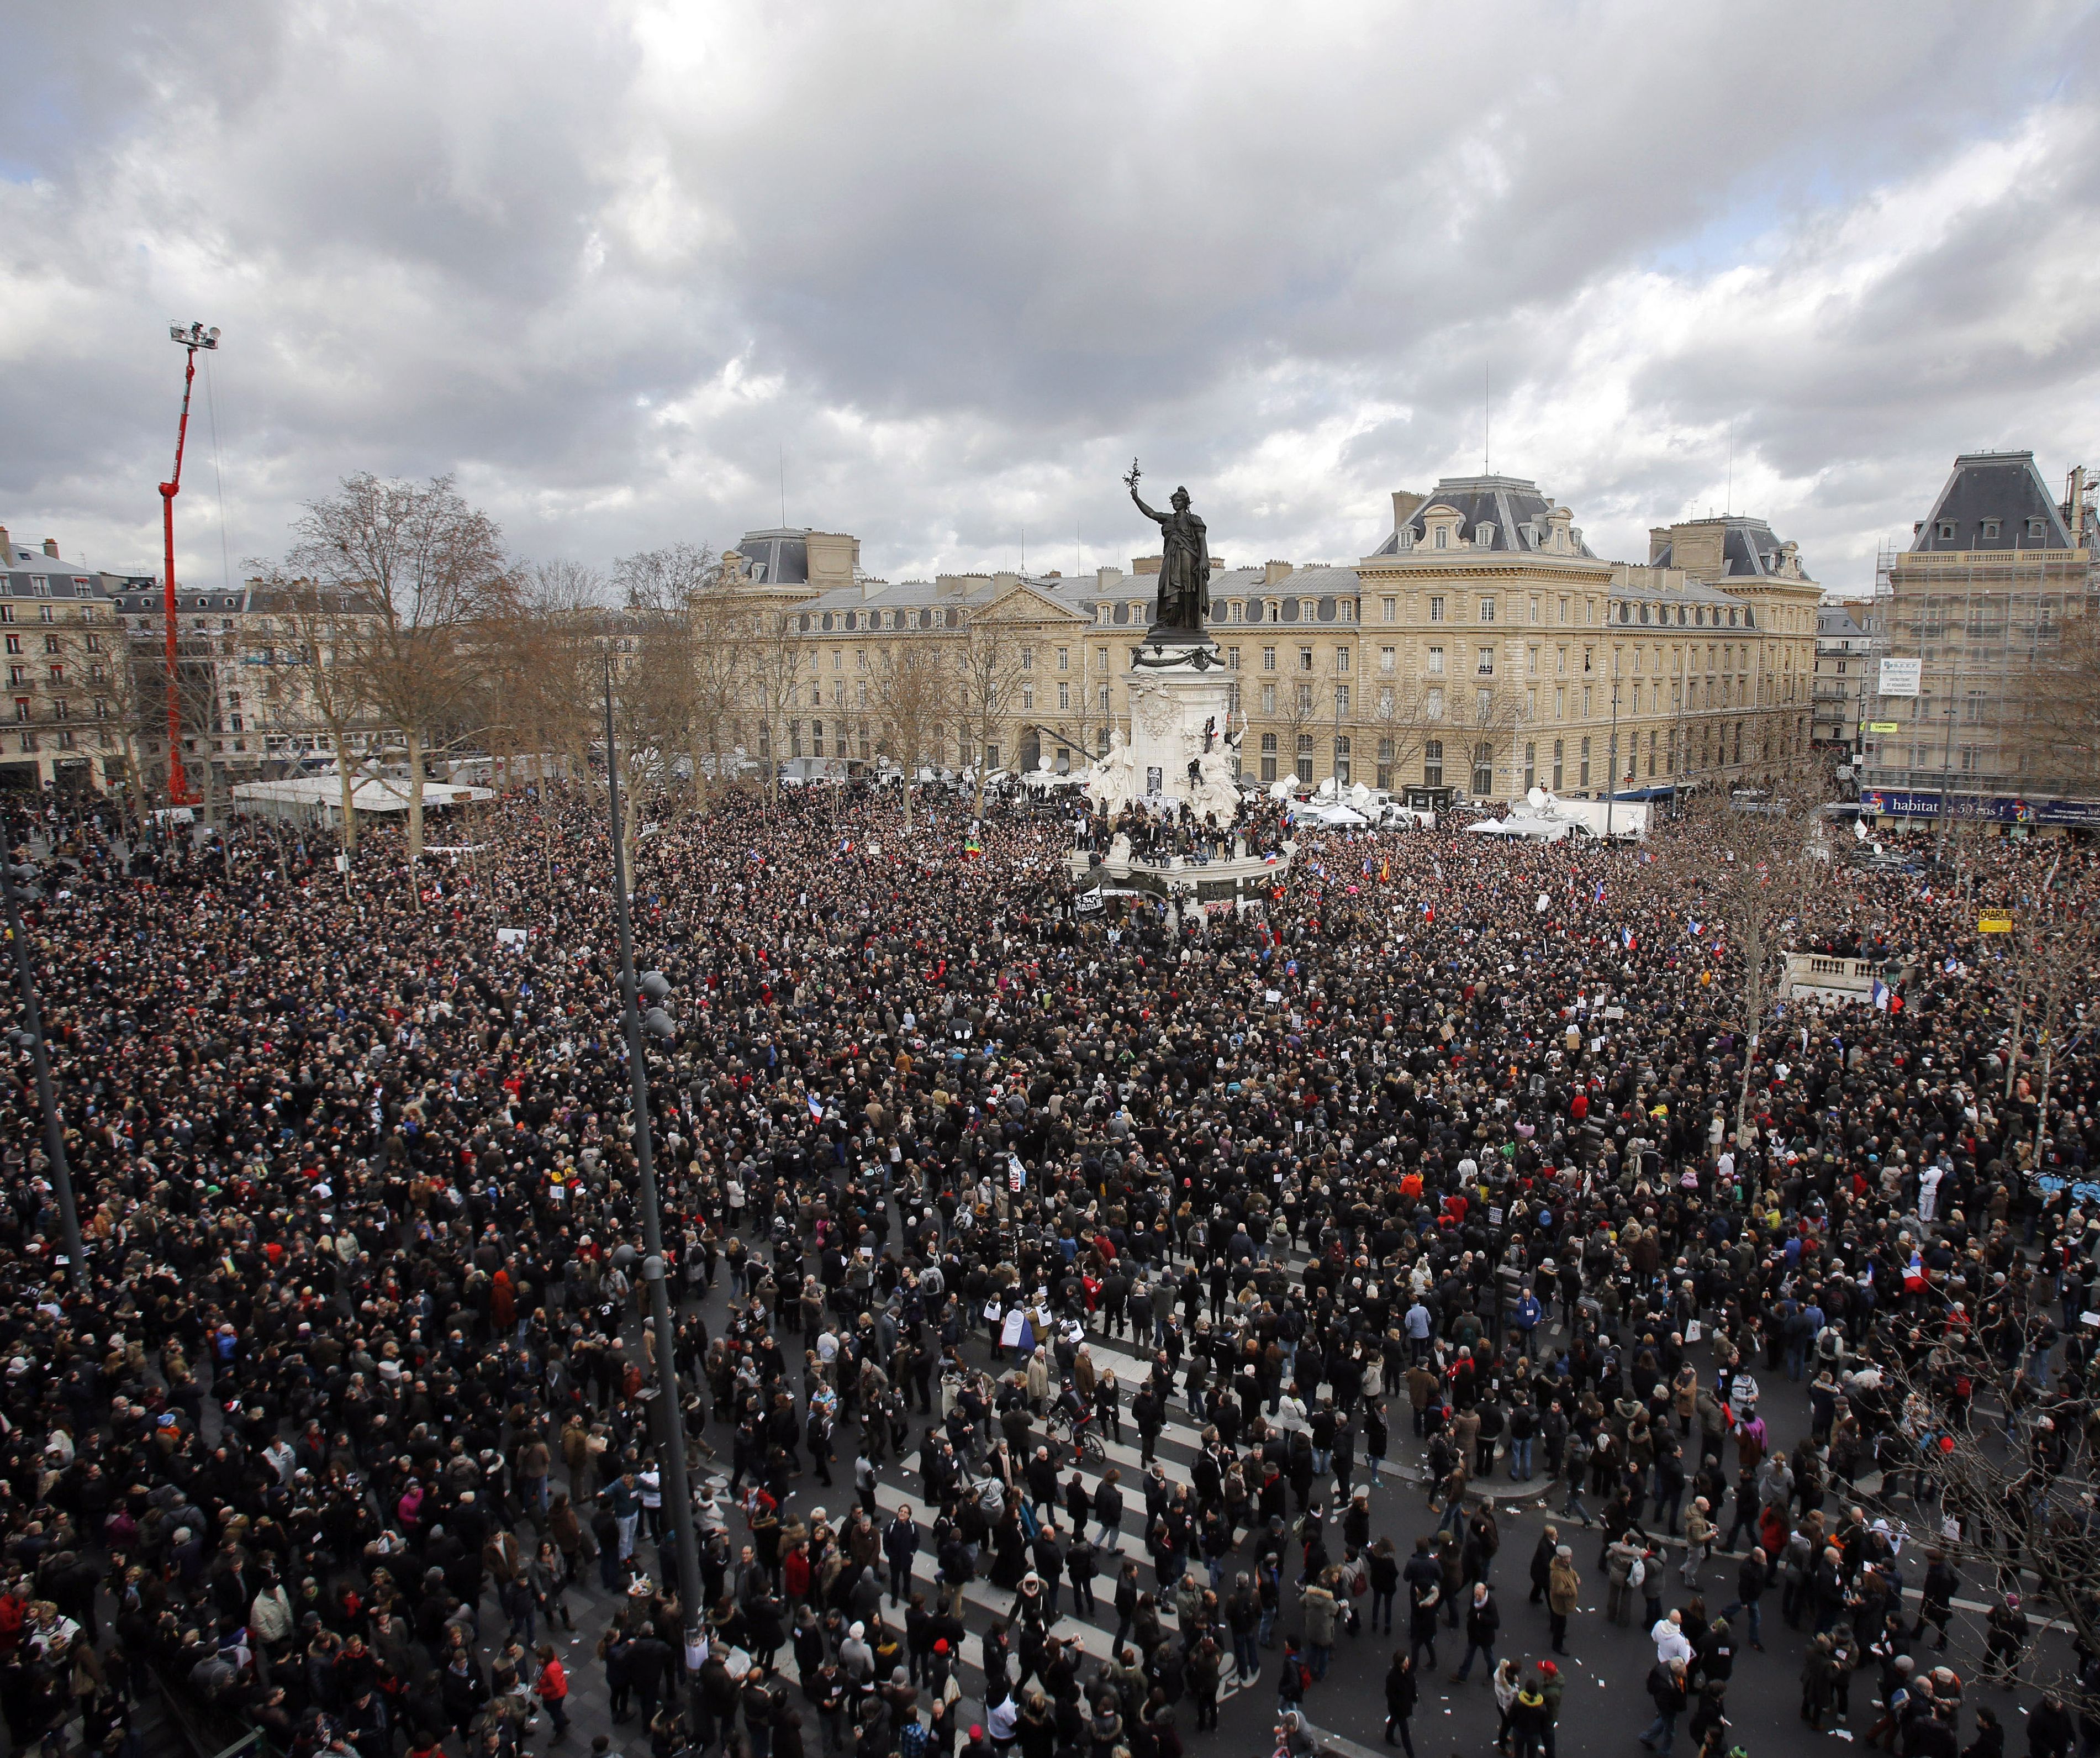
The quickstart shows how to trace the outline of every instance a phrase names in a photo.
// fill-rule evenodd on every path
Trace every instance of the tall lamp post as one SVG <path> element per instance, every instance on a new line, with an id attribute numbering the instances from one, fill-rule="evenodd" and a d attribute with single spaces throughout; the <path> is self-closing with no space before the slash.
<path id="1" fill-rule="evenodd" d="M 180 753 L 180 719 L 178 678 L 178 624 L 173 515 L 174 498 L 178 496 L 197 352 L 217 351 L 220 331 L 194 321 L 186 329 L 177 321 L 170 322 L 170 339 L 186 350 L 184 385 L 172 477 L 157 485 L 163 503 L 165 572 L 164 588 L 164 634 L 167 698 L 166 713 L 170 756 L 169 783 L 170 805 L 187 804 L 192 802 Z"/>
<path id="2" fill-rule="evenodd" d="M 70 1280 L 82 1295 L 88 1292 L 89 1283 L 74 1195 L 63 1137 L 63 1125 L 54 1095 L 46 1048 L 24 928 L 17 903 L 15 872 L 11 863 L 0 859 L 0 883 L 12 946 L 18 991 L 25 1013 L 27 1030 L 10 1035 L 15 1048 L 28 1048 L 32 1055 L 45 1132 L 46 1150 L 58 1196 Z"/>
<path id="3" fill-rule="evenodd" d="M 660 1433 L 666 1454 L 662 1468 L 664 1495 L 673 1512 L 684 1631 L 685 1663 L 691 1669 L 702 1638 L 698 1596 L 700 1584 L 671 1309 L 665 1278 L 659 1191 L 654 1169 L 644 1030 L 666 1039 L 675 1035 L 676 1025 L 660 1005 L 670 993 L 669 983 L 656 971 L 637 983 L 620 815 L 618 756 L 615 740 L 611 661 L 607 657 L 604 677 L 605 737 L 623 1012 L 635 1120 L 634 1142 L 640 1190 L 645 1253 L 642 1266 L 656 1335 L 656 1366 L 664 1418 Z M 640 1009 L 644 993 L 652 1005 L 646 1019 Z"/>

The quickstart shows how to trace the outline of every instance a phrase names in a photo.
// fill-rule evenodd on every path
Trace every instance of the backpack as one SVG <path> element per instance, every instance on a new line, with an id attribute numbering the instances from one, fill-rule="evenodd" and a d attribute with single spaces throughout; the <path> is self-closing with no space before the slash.
<path id="1" fill-rule="evenodd" d="M 923 1723 L 915 1716 L 905 1723 L 899 1734 L 898 1751 L 901 1758 L 923 1758 L 926 1749 L 926 1732 Z"/>

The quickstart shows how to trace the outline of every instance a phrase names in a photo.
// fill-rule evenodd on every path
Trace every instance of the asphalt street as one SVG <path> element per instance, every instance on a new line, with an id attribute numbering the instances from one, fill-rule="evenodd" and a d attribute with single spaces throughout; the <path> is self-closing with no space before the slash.
<path id="1" fill-rule="evenodd" d="M 1554 1520 L 1584 1577 L 1581 1611 L 1571 1620 L 1568 1658 L 1551 1657 L 1545 1606 L 1528 1604 L 1529 1557 L 1564 1492 L 1558 1484 L 1511 1485 L 1505 1459 L 1490 1485 L 1503 1538 L 1491 1577 L 1503 1614 L 1501 1654 L 1531 1664 L 1555 1658 L 1565 1685 L 1555 1754 L 1632 1754 L 1653 1712 L 1643 1686 L 1656 1652 L 1644 1626 L 1615 1627 L 1604 1616 L 1599 1537 L 1577 1521 Z M 1785 1625 L 1776 1588 L 1764 1601 L 1765 1654 L 1750 1651 L 1742 1629 L 1727 1702 L 1731 1742 L 1767 1758 L 1862 1740 L 1876 1717 L 1874 1668 L 1856 1675 L 1849 1725 L 1814 1733 L 1799 1720 L 1800 1677 L 1807 1636 Z M 1396 1646 L 1405 1646 L 1407 1597 L 1403 1588 L 1392 1639 L 1370 1630 L 1366 1597 L 1361 1632 L 1339 1637 L 1329 1672 L 1308 1694 L 1304 1712 L 1329 1745 L 1348 1758 L 1386 1748 L 1383 1680 Z M 1424 1675 L 1411 1732 L 1421 1758 L 1491 1750 L 1498 1721 L 1487 1667 L 1477 1663 L 1467 1683 L 1451 1676 L 1466 1647 L 1461 1632 L 1445 1629 L 1437 1641 L 1438 1672 Z M 617 1750 L 646 1753 L 647 1734 L 639 1718 L 614 1726 L 594 1641 L 618 1603 L 589 1570 L 568 1591 L 578 1630 L 556 1637 L 571 1661 L 572 1735 L 561 1750 L 582 1751 L 596 1733 L 611 1734 Z M 1227 1674 L 1218 1731 L 1198 1733 L 1190 1712 L 1176 1717 L 1190 1752 L 1268 1752 L 1279 1708 L 1273 1691 L 1282 1636 L 1298 1633 L 1295 1593 L 1286 1567 L 1277 1649 L 1251 1685 Z M 1435 1525 L 1423 1485 L 1401 1475 L 1420 1462 L 1401 1395 L 1394 1400 L 1392 1455 L 1372 1497 L 1374 1535 L 1390 1535 L 1403 1558 Z M 1957 1600 L 1951 1651 L 1921 1662 L 1951 1663 L 1969 1686 L 1960 1738 L 1974 1737 L 1975 1704 L 1991 1702 L 2006 1726 L 2012 1758 L 2026 1751 L 2018 1722 L 2036 1693 L 1979 1688 L 1974 1664 L 1983 1645 L 1979 1584 L 1967 1582 Z M 794 1482 L 789 1507 L 805 1516 L 821 1507 L 836 1522 L 851 1508 L 855 1429 L 842 1424 L 835 1438 L 834 1487 L 823 1487 L 807 1469 Z M 1154 1570 L 1138 1531 L 1143 1515 L 1136 1429 L 1126 1420 L 1122 1447 L 1110 1443 L 1107 1462 L 1122 1467 L 1127 1501 L 1120 1548 L 1139 1560 L 1141 1585 L 1155 1589 Z M 971 1634 L 960 1678 L 973 1720 L 982 1719 L 976 1636 L 1011 1607 L 1012 1594 L 978 1580 L 965 1606 Z M 1803 1389 L 1777 1373 L 1760 1376 L 1762 1409 L 1776 1446 L 1792 1444 L 1809 1425 Z M 1105 1564 L 1096 1617 L 1074 1616 L 1068 1584 L 1056 1634 L 1079 1640 L 1089 1656 L 1106 1656 L 1114 1632 L 1113 1566 Z M 892 1459 L 879 1469 L 883 1516 L 909 1501 L 929 1533 L 932 1519 L 915 1469 L 917 1436 L 926 1419 L 915 1416 L 904 1465 Z M 1179 1398 L 1158 1447 L 1170 1478 L 1179 1480 L 1199 1447 L 1199 1434 Z M 1133 1390 L 1147 1363 L 1129 1341 L 1104 1337 L 1097 1327 L 1088 1341 L 1095 1358 Z M 1702 1575 L 1710 1617 L 1735 1597 L 1736 1557 L 1717 1553 Z M 2069 1644 L 2061 1632 L 2041 1631 L 2024 1673 L 2033 1681 L 2067 1661 Z M 720 1279 L 700 1308 L 714 1336 L 726 1317 L 726 1286 Z M 1692 1596 L 1679 1579 L 1679 1551 L 1665 1572 L 1665 1608 L 1683 1606 Z M 1915 1539 L 1902 1552 L 1912 1606 L 1924 1563 Z M 988 1341 L 979 1333 L 964 1348 L 973 1364 L 990 1366 Z M 935 1561 L 922 1550 L 916 1579 L 931 1589 Z M 716 1425 L 706 1437 L 726 1460 L 728 1431 Z M 1696 1748 L 1681 1719 L 1674 1750 L 1689 1756 Z M 814 1716 L 805 1716 L 811 1758 L 819 1751 Z M 501 1619 L 484 1610 L 484 1635 L 500 1636 Z M 731 1543 L 743 1539 L 742 1516 L 731 1515 Z M 792 1653 L 781 1650 L 781 1671 L 793 1679 Z M 1701 1344 L 1692 1358 L 1710 1371 L 1710 1354 Z M 1160 1595 L 1162 1617 L 1172 1627 L 1171 1603 Z M 1887 1511 L 1902 1524 L 1904 1503 Z M 1369 1481 L 1361 1457 L 1356 1482 Z"/>

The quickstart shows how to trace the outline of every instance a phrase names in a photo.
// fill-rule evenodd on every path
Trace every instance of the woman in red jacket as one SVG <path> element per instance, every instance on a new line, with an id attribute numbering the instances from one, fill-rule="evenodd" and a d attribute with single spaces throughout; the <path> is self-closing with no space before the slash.
<path id="1" fill-rule="evenodd" d="M 552 1644 L 541 1644 L 536 1652 L 541 1666 L 535 1689 L 539 1699 L 546 1710 L 553 1725 L 553 1738 L 558 1741 L 567 1736 L 569 1725 L 565 1706 L 568 1687 L 565 1672 Z"/>

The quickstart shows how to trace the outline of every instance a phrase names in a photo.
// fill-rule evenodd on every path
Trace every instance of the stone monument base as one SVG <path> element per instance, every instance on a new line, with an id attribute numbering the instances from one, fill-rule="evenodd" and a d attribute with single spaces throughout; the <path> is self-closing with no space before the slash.
<path id="1" fill-rule="evenodd" d="M 1238 737 L 1229 727 L 1232 687 L 1215 646 L 1207 635 L 1154 630 L 1137 656 L 1130 674 L 1131 733 L 1127 742 L 1119 730 L 1112 735 L 1111 750 L 1090 771 L 1086 792 L 1096 807 L 1113 817 L 1132 802 L 1185 810 L 1198 821 L 1213 816 L 1220 828 L 1231 824 L 1238 806 Z"/>

